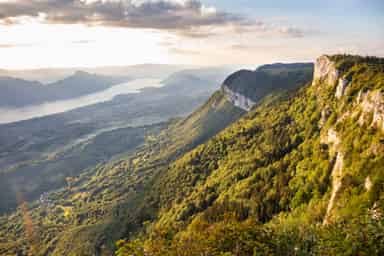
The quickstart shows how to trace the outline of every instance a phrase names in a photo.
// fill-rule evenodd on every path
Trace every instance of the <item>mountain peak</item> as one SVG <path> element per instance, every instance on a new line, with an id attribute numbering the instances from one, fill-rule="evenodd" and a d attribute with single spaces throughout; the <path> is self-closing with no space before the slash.
<path id="1" fill-rule="evenodd" d="M 222 89 L 230 102 L 241 109 L 248 111 L 261 99 L 268 94 L 282 90 L 289 90 L 297 88 L 300 85 L 310 82 L 312 78 L 313 68 L 313 63 L 295 63 L 289 64 L 277 63 L 262 66 L 254 71 L 246 70 L 240 70 L 230 75 L 224 82 L 222 86 Z"/>
<path id="2" fill-rule="evenodd" d="M 72 75 L 78 77 L 90 76 L 93 75 L 89 73 L 84 71 L 79 70 L 77 71 Z"/>

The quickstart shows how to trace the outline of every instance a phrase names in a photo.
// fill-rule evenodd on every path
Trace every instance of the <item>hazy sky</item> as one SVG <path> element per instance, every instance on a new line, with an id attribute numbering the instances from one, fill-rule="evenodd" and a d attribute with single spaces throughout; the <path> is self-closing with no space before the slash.
<path id="1" fill-rule="evenodd" d="M 252 65 L 277 61 L 298 61 L 311 60 L 323 53 L 346 53 L 384 56 L 384 0 L 145 0 L 0 0 L 0 68 L 21 69 L 27 68 L 56 67 L 125 65 L 147 63 L 177 63 L 202 65 L 241 64 Z"/>

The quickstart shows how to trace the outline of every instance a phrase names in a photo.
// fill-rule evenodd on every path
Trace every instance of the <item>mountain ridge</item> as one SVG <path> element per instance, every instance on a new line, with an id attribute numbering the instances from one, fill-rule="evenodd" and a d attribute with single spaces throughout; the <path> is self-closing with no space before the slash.
<path id="1" fill-rule="evenodd" d="M 252 255 L 256 252 L 261 255 L 357 255 L 361 253 L 379 255 L 384 252 L 383 244 L 384 190 L 384 154 L 382 122 L 383 112 L 384 64 L 382 59 L 346 55 L 319 57 L 315 63 L 314 81 L 283 97 L 266 100 L 254 108 L 239 120 L 211 139 L 183 156 L 170 165 L 156 180 L 144 204 L 157 206 L 158 210 L 143 230 L 143 236 L 130 236 L 130 242 L 119 241 L 117 255 L 128 255 L 133 252 L 144 250 L 149 255 Z M 344 77 L 348 82 L 340 83 Z"/>
<path id="2" fill-rule="evenodd" d="M 76 71 L 75 73 L 63 79 L 50 84 L 43 84 L 37 81 L 30 81 L 17 78 L 7 77 L 0 77 L 0 87 L 2 91 L 0 99 L 0 107 L 24 107 L 34 105 L 42 104 L 42 103 L 75 98 L 104 90 L 114 85 L 131 80 L 126 77 L 111 77 L 92 74 L 82 71 Z"/>
<path id="3" fill-rule="evenodd" d="M 234 73 L 227 77 L 223 83 L 222 88 L 229 100 L 236 106 L 246 111 L 250 111 L 255 104 L 272 90 L 292 90 L 297 88 L 298 86 L 307 82 L 312 78 L 313 63 L 294 63 L 288 64 L 276 63 L 274 64 L 269 64 L 261 66 L 254 71 L 248 70 L 241 70 Z"/>

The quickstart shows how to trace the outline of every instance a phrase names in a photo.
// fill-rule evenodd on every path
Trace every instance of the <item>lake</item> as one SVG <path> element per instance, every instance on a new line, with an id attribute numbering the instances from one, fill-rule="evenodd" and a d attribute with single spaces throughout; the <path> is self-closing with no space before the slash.
<path id="1" fill-rule="evenodd" d="M 115 96 L 119 95 L 139 93 L 141 89 L 148 87 L 162 87 L 161 79 L 137 79 L 128 82 L 112 86 L 106 90 L 80 97 L 67 100 L 63 100 L 43 103 L 44 104 L 35 105 L 19 108 L 0 108 L 0 124 L 10 123 L 54 114 L 66 112 L 74 109 L 91 105 L 102 102 L 111 101 Z"/>

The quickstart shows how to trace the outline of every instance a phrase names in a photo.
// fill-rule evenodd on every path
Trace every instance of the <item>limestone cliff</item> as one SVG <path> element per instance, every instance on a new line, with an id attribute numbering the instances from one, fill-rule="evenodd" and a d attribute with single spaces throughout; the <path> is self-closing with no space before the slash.
<path id="1" fill-rule="evenodd" d="M 299 63 L 287 64 L 275 63 L 277 64 L 265 65 L 260 67 L 254 71 L 246 70 L 241 70 L 232 74 L 223 82 L 222 89 L 228 101 L 229 101 L 234 105 L 246 111 L 250 111 L 259 100 L 270 94 L 284 91 L 293 90 L 304 84 L 308 83 L 312 80 L 313 70 L 313 63 Z"/>
<path id="2" fill-rule="evenodd" d="M 227 100 L 237 107 L 238 107 L 246 111 L 250 111 L 252 108 L 256 103 L 256 102 L 246 96 L 236 92 L 232 90 L 225 85 L 223 85 L 222 89 L 226 96 Z"/>
<path id="3" fill-rule="evenodd" d="M 316 60 L 314 71 L 314 78 L 312 84 L 318 98 L 319 105 L 322 109 L 318 125 L 320 129 L 320 140 L 321 144 L 327 145 L 330 163 L 332 167 L 330 192 L 325 215 L 323 221 L 324 225 L 332 223 L 339 212 L 347 203 L 339 199 L 344 198 L 351 179 L 357 179 L 354 172 L 356 167 L 351 168 L 350 163 L 356 159 L 357 155 L 363 155 L 367 160 L 384 154 L 384 146 L 380 139 L 375 141 L 371 140 L 367 141 L 364 146 L 356 143 L 362 139 L 357 137 L 351 137 L 349 128 L 354 127 L 353 130 L 360 130 L 360 134 L 364 134 L 368 128 L 370 136 L 375 136 L 381 138 L 380 132 L 384 132 L 384 95 L 379 83 L 374 86 L 375 77 L 379 72 L 373 72 L 372 78 L 368 79 L 370 74 L 364 73 L 370 68 L 375 68 L 374 64 L 371 60 L 360 57 L 330 56 L 323 55 Z M 373 186 L 372 178 L 367 173 L 363 174 L 360 172 L 365 181 L 361 185 L 369 192 Z M 358 154 L 353 155 L 354 148 L 360 146 Z M 351 138 L 354 138 L 356 144 L 350 143 Z M 368 61 L 371 61 L 369 66 L 365 66 Z M 328 121 L 332 115 L 332 120 Z"/>
<path id="4" fill-rule="evenodd" d="M 336 89 L 335 96 L 338 100 L 339 99 L 343 96 L 344 96 L 347 88 L 349 84 L 349 81 L 345 78 L 340 78 L 338 84 L 337 88 Z"/>
<path id="5" fill-rule="evenodd" d="M 362 113 L 360 116 L 359 123 L 363 124 L 366 122 L 370 122 L 370 126 L 374 127 L 383 131 L 384 133 L 384 96 L 382 92 L 378 91 L 371 92 L 360 92 L 357 101 L 358 105 L 361 109 Z"/>
<path id="6" fill-rule="evenodd" d="M 336 82 L 339 78 L 340 72 L 336 69 L 336 65 L 335 64 L 327 55 L 323 55 L 316 60 L 314 70 L 313 85 L 324 83 L 330 85 L 332 85 L 336 83 Z"/>

